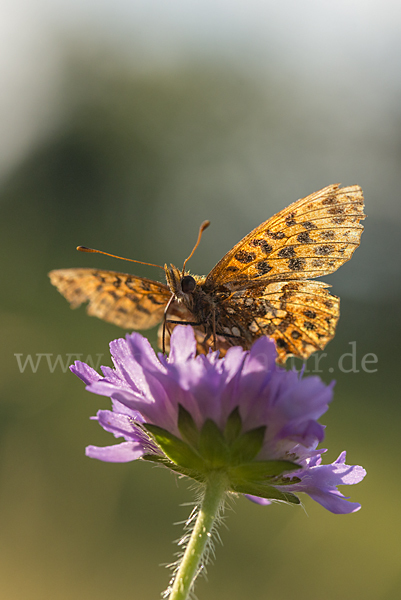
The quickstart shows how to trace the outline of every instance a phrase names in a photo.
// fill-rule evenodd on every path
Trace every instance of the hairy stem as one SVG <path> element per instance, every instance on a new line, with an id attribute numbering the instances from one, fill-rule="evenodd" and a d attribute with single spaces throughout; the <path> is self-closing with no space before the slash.
<path id="1" fill-rule="evenodd" d="M 211 540 L 211 534 L 215 521 L 218 516 L 223 505 L 225 493 L 227 489 L 227 479 L 224 472 L 216 471 L 212 471 L 209 475 L 204 487 L 203 498 L 200 510 L 193 530 L 180 565 L 174 579 L 174 582 L 169 596 L 169 600 L 186 600 L 198 573 L 204 553 Z"/>

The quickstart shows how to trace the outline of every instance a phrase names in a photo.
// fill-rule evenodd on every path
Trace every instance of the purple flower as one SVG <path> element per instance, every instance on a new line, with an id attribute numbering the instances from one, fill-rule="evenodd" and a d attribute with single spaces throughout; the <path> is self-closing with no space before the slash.
<path id="1" fill-rule="evenodd" d="M 276 365 L 275 343 L 266 337 L 259 338 L 248 352 L 237 346 L 230 348 L 224 358 L 220 359 L 217 352 L 196 356 L 196 343 L 190 326 L 178 326 L 173 330 L 169 359 L 162 355 L 156 356 L 147 339 L 136 332 L 110 343 L 115 368 L 102 367 L 103 377 L 83 362 L 77 361 L 70 369 L 84 381 L 89 391 L 111 397 L 113 411 L 100 410 L 95 418 L 104 429 L 125 440 L 120 444 L 104 447 L 87 446 L 86 455 L 108 462 L 127 462 L 138 458 L 160 463 L 180 473 L 202 482 L 209 471 L 219 469 L 227 475 L 229 491 L 246 494 L 251 500 L 265 505 L 275 500 L 299 503 L 296 492 L 304 492 L 331 512 L 344 514 L 359 510 L 360 504 L 350 502 L 338 491 L 337 486 L 355 484 L 363 479 L 365 471 L 362 467 L 345 465 L 345 452 L 331 465 L 321 465 L 321 454 L 326 451 L 316 449 L 324 437 L 324 426 L 316 421 L 327 410 L 333 394 L 333 385 L 325 385 L 318 376 L 303 377 L 295 371 L 288 371 Z"/>

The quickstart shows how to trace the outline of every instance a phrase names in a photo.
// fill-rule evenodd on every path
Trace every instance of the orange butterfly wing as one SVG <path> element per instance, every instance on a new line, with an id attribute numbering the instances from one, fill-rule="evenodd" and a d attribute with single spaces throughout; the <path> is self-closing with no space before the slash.
<path id="1" fill-rule="evenodd" d="M 217 293 L 216 302 L 221 305 L 220 322 L 222 329 L 227 335 L 226 342 L 230 345 L 240 344 L 247 349 L 259 336 L 265 334 L 275 339 L 280 362 L 284 362 L 290 354 L 305 359 L 313 352 L 324 347 L 332 339 L 339 316 L 339 299 L 327 291 L 328 284 L 307 279 L 331 273 L 348 260 L 359 245 L 363 227 L 359 222 L 365 218 L 363 193 L 358 185 L 341 188 L 336 183 L 295 202 L 259 226 L 246 236 L 218 262 L 206 278 L 204 286 L 208 293 Z"/>
<path id="2" fill-rule="evenodd" d="M 147 329 L 152 327 L 162 320 L 166 304 L 171 296 L 171 292 L 166 285 L 152 280 L 123 273 L 85 268 L 74 268 L 50 271 L 49 275 L 51 282 L 70 303 L 73 309 L 88 301 L 87 313 L 127 329 Z"/>
<path id="3" fill-rule="evenodd" d="M 364 204 L 363 193 L 358 185 L 341 188 L 336 183 L 299 200 L 260 225 L 245 237 L 219 261 L 206 278 L 206 285 L 217 285 L 232 282 L 303 279 L 313 278 L 334 272 L 351 257 L 354 251 L 359 245 L 363 227 L 359 222 L 366 217 L 363 212 Z"/>
<path id="4" fill-rule="evenodd" d="M 328 285 L 318 281 L 281 281 L 247 286 L 232 293 L 221 305 L 225 315 L 221 320 L 229 332 L 239 334 L 240 339 L 233 337 L 226 338 L 231 345 L 238 344 L 248 347 L 261 335 L 267 335 L 275 340 L 279 362 L 284 362 L 290 354 L 306 360 L 312 352 L 324 348 L 334 335 L 339 315 L 339 298 L 330 294 L 327 290 Z"/>

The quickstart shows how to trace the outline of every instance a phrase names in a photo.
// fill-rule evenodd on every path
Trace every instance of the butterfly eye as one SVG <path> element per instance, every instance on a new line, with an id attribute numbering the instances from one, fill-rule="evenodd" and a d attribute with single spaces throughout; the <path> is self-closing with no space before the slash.
<path id="1" fill-rule="evenodd" d="M 191 293 L 195 290 L 196 284 L 196 283 L 195 279 L 191 276 L 187 275 L 182 278 L 181 282 L 181 286 L 183 293 Z"/>

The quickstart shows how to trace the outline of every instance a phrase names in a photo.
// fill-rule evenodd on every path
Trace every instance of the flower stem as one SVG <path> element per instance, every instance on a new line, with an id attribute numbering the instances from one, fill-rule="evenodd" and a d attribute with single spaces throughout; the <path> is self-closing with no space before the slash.
<path id="1" fill-rule="evenodd" d="M 206 548 L 211 541 L 211 534 L 216 518 L 218 517 L 224 501 L 224 496 L 227 489 L 227 479 L 224 472 L 215 470 L 209 473 L 208 478 L 204 485 L 204 494 L 200 510 L 193 530 L 180 565 L 175 577 L 171 592 L 169 596 L 169 600 L 186 600 L 193 584 L 198 574 L 199 567 Z"/>

